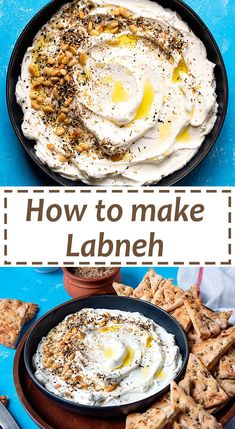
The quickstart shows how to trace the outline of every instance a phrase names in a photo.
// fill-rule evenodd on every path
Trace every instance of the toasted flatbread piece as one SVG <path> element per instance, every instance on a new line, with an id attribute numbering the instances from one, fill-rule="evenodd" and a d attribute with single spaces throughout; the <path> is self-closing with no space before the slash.
<path id="1" fill-rule="evenodd" d="M 156 277 L 151 277 L 150 279 L 151 289 L 153 296 L 154 296 L 157 290 L 167 282 L 173 283 L 173 279 L 166 279 L 159 275 L 154 276 Z"/>
<path id="2" fill-rule="evenodd" d="M 188 332 L 191 326 L 191 320 L 186 309 L 185 305 L 180 306 L 182 307 L 177 308 L 172 312 L 170 313 L 180 325 L 184 330 L 186 332 Z"/>
<path id="3" fill-rule="evenodd" d="M 19 307 L 22 304 L 27 304 L 28 306 L 28 308 L 25 319 L 25 323 L 26 323 L 33 319 L 36 315 L 38 311 L 38 305 L 33 303 L 24 302 L 20 300 L 15 300 L 11 299 L 12 305 L 13 305 L 14 302 L 15 308 Z M 1 307 L 1 301 L 5 301 L 2 299 L 0 299 L 0 309 Z"/>
<path id="4" fill-rule="evenodd" d="M 235 396 L 235 380 L 227 379 L 221 379 L 217 378 L 217 381 L 225 392 L 226 392 L 229 398 L 231 398 Z"/>
<path id="5" fill-rule="evenodd" d="M 186 429 L 204 429 L 202 428 L 211 429 L 221 429 L 222 425 L 216 421 L 215 417 L 208 413 L 201 405 L 196 403 L 193 399 L 184 392 L 184 390 L 173 381 L 171 383 L 171 403 L 173 408 L 179 411 L 179 413 L 175 419 L 176 425 L 172 426 L 175 428 Z"/>
<path id="6" fill-rule="evenodd" d="M 134 289 L 133 288 L 120 283 L 115 282 L 114 281 L 112 285 L 114 289 L 118 296 L 133 296 Z"/>
<path id="7" fill-rule="evenodd" d="M 146 301 L 151 302 L 152 298 L 152 293 L 151 292 L 147 292 L 139 299 Z"/>
<path id="8" fill-rule="evenodd" d="M 185 299 L 190 298 L 190 299 L 194 298 L 192 299 L 197 299 L 198 297 L 198 290 L 196 285 L 194 285 L 189 288 L 189 289 L 185 291 Z"/>
<path id="9" fill-rule="evenodd" d="M 171 416 L 175 415 L 171 406 L 170 395 L 170 391 L 161 398 L 155 401 L 152 405 L 147 412 L 143 413 L 144 414 L 138 413 L 130 414 L 127 418 L 126 424 L 126 428 L 131 429 L 142 428 L 151 428 L 155 429 L 157 427 L 163 427 L 162 425 L 163 423 L 165 429 L 166 419 L 171 422 L 172 418 Z M 147 420 L 150 426 L 146 426 Z M 163 414 L 158 412 L 163 410 Z M 155 426 L 157 421 L 158 426 Z M 153 411 L 150 410 L 157 410 Z"/>
<path id="10" fill-rule="evenodd" d="M 186 377 L 189 382 L 189 392 L 187 392 L 196 402 L 200 404 L 206 409 L 214 407 L 228 400 L 228 396 L 223 390 L 215 379 L 204 365 L 196 355 L 190 353 L 187 367 L 186 372 Z M 184 387 L 181 385 L 182 389 Z"/>
<path id="11" fill-rule="evenodd" d="M 141 282 L 140 283 L 140 284 L 145 281 L 148 280 L 150 281 L 150 279 L 155 277 L 159 277 L 159 276 L 155 271 L 153 268 L 150 268 L 145 274 Z M 160 277 L 162 278 L 161 275 Z"/>
<path id="12" fill-rule="evenodd" d="M 231 316 L 232 312 L 215 312 L 209 309 L 202 304 L 201 300 L 197 299 L 195 300 L 185 299 L 184 302 L 185 305 L 192 322 L 195 330 L 200 338 L 204 340 L 217 335 L 223 330 L 227 328 L 229 323 L 228 322 L 229 317 Z"/>
<path id="13" fill-rule="evenodd" d="M 5 407 L 7 404 L 7 397 L 5 395 L 1 395 L 0 397 L 0 401 Z"/>
<path id="14" fill-rule="evenodd" d="M 187 375 L 186 373 L 185 376 L 178 384 L 184 391 L 186 394 L 190 396 L 190 392 L 191 384 L 190 379 Z"/>
<path id="15" fill-rule="evenodd" d="M 194 345 L 199 343 L 203 341 L 198 336 L 193 326 L 192 325 L 190 329 L 187 333 L 187 336 L 190 350 L 192 350 L 192 348 Z"/>
<path id="16" fill-rule="evenodd" d="M 235 342 L 235 325 L 223 331 L 222 330 L 221 334 L 216 337 L 193 345 L 192 348 L 192 352 L 197 355 L 207 368 L 210 370 L 215 366 L 218 361 Z"/>
<path id="17" fill-rule="evenodd" d="M 170 282 L 172 281 L 167 281 L 159 287 L 155 294 L 153 298 L 152 303 L 164 309 L 165 311 L 170 312 L 183 305 L 184 293 L 184 291 L 179 287 L 175 286 Z"/>
<path id="18" fill-rule="evenodd" d="M 219 362 L 219 368 L 218 373 L 219 371 L 219 378 L 224 379 L 235 379 L 235 347 L 231 347 L 226 354 L 222 356 Z"/>
<path id="19" fill-rule="evenodd" d="M 228 401 L 225 402 L 216 406 L 217 407 L 214 407 L 207 409 L 207 412 L 211 414 L 215 414 L 216 413 L 224 407 L 225 407 L 225 405 L 229 402 L 231 398 L 229 398 Z"/>
<path id="20" fill-rule="evenodd" d="M 164 281 L 166 280 L 161 277 L 163 276 L 157 275 L 155 276 L 150 278 L 150 283 L 152 295 L 153 297 L 159 287 L 159 286 L 163 280 Z"/>
<path id="21" fill-rule="evenodd" d="M 33 319 L 36 315 L 38 311 L 38 306 L 37 304 L 29 303 L 28 304 L 28 309 L 26 314 L 25 323 L 26 323 Z"/>
<path id="22" fill-rule="evenodd" d="M 156 281 L 160 281 L 162 278 L 162 277 L 157 275 L 155 271 L 151 268 L 145 275 L 143 279 L 134 291 L 134 295 L 135 297 L 140 299 L 147 294 L 147 296 L 151 296 L 151 300 L 153 296 L 151 284 L 150 280 L 156 277 L 157 277 L 158 280 Z"/>
<path id="23" fill-rule="evenodd" d="M 174 421 L 172 427 L 170 428 L 170 427 L 166 429 L 182 429 L 181 428 L 182 426 L 176 421 Z"/>
<path id="24" fill-rule="evenodd" d="M 151 297 L 152 300 L 153 296 L 151 289 L 151 285 L 146 281 L 147 282 L 143 283 L 140 285 L 135 289 L 134 288 L 134 292 L 133 296 L 136 298 L 140 299 L 147 294 Z"/>
<path id="25" fill-rule="evenodd" d="M 126 429 L 161 429 L 165 427 L 168 423 L 172 421 L 176 414 L 173 409 L 171 405 L 161 408 L 154 408 L 152 407 L 144 413 L 136 413 L 128 415 L 126 421 Z"/>
<path id="26" fill-rule="evenodd" d="M 11 348 L 15 348 L 22 328 L 25 322 L 26 315 L 29 307 L 27 303 L 24 303 L 18 300 L 8 299 L 2 299 L 0 302 L 0 343 L 6 346 Z"/>

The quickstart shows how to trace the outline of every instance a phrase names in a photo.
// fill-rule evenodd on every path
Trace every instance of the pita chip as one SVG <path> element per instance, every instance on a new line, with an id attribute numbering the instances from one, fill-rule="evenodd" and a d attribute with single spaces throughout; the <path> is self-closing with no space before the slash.
<path id="1" fill-rule="evenodd" d="M 15 348 L 22 328 L 25 322 L 27 312 L 29 307 L 27 303 L 24 303 L 18 300 L 10 299 L 2 299 L 0 302 L 0 343 L 6 346 L 11 348 Z"/>
<path id="2" fill-rule="evenodd" d="M 166 425 L 172 421 L 176 414 L 174 409 L 171 404 L 170 398 L 170 394 L 168 393 L 158 400 L 154 402 L 154 403 L 146 412 L 142 413 L 135 413 L 127 415 L 126 424 L 126 429 L 158 429 L 165 428 Z"/>
<path id="3" fill-rule="evenodd" d="M 167 408 L 160 409 L 152 408 L 142 414 L 138 413 L 128 415 L 126 421 L 126 429 L 161 429 L 165 427 L 170 421 L 172 421 L 175 414 L 171 406 Z"/>
<path id="4" fill-rule="evenodd" d="M 176 421 L 174 421 L 172 427 L 170 428 L 170 427 L 166 429 L 182 429 L 181 428 L 182 426 Z"/>
<path id="5" fill-rule="evenodd" d="M 154 277 L 157 277 L 158 275 L 153 268 L 150 268 L 145 274 L 141 282 L 140 283 L 140 284 L 145 281 L 148 280 L 149 280 Z"/>
<path id="6" fill-rule="evenodd" d="M 185 299 L 190 298 L 190 299 L 194 298 L 192 299 L 197 299 L 198 297 L 198 290 L 196 285 L 194 285 L 189 288 L 189 289 L 185 291 Z"/>
<path id="7" fill-rule="evenodd" d="M 186 332 L 188 332 L 191 326 L 191 320 L 186 309 L 185 305 L 182 305 L 182 306 L 176 309 L 172 312 L 170 313 L 183 329 Z"/>
<path id="8" fill-rule="evenodd" d="M 231 380 L 230 378 L 219 378 L 218 374 L 217 376 L 215 370 L 214 376 L 219 384 L 222 388 L 227 394 L 229 398 L 233 398 L 235 395 L 235 380 Z"/>
<path id="9" fill-rule="evenodd" d="M 219 372 L 220 360 L 212 370 L 212 374 L 217 381 L 218 383 L 227 394 L 229 398 L 231 398 L 235 396 L 235 379 L 228 379 L 230 378 L 225 379 L 219 377 Z"/>
<path id="10" fill-rule="evenodd" d="M 235 395 L 235 380 L 227 379 L 223 379 L 217 378 L 217 381 L 225 392 L 226 392 L 229 398 L 233 398 Z"/>
<path id="11" fill-rule="evenodd" d="M 179 414 L 176 416 L 175 421 L 177 424 L 173 426 L 174 428 L 185 429 L 200 429 L 204 428 L 211 429 L 221 429 L 222 425 L 216 421 L 215 417 L 208 413 L 201 405 L 196 403 L 193 398 L 187 395 L 182 388 L 173 381 L 171 383 L 171 401 L 172 407 L 179 411 Z"/>
<path id="12" fill-rule="evenodd" d="M 134 289 L 133 288 L 120 283 L 115 282 L 114 281 L 112 285 L 114 289 L 118 296 L 133 296 Z"/>
<path id="13" fill-rule="evenodd" d="M 38 305 L 33 303 L 24 302 L 20 300 L 10 300 L 11 302 L 15 302 L 16 307 L 17 306 L 20 306 L 22 304 L 27 304 L 28 306 L 28 308 L 25 319 L 25 323 L 27 323 L 33 319 L 36 315 L 38 311 Z M 0 306 L 2 300 L 0 298 Z"/>
<path id="14" fill-rule="evenodd" d="M 190 351 L 194 345 L 203 341 L 198 336 L 193 326 L 192 325 L 190 329 L 187 333 L 187 335 Z"/>
<path id="15" fill-rule="evenodd" d="M 183 305 L 184 293 L 184 291 L 179 287 L 175 286 L 170 282 L 172 281 L 166 281 L 165 283 L 161 285 L 155 294 L 153 298 L 152 303 L 164 309 L 165 311 L 170 312 Z"/>
<path id="16" fill-rule="evenodd" d="M 187 393 L 198 403 L 200 404 L 206 409 L 214 407 L 228 400 L 228 396 L 223 390 L 215 379 L 208 370 L 203 364 L 198 357 L 190 353 L 187 367 L 186 372 L 186 377 L 189 383 L 189 392 L 187 388 Z M 184 387 L 181 385 L 182 389 Z"/>
<path id="17" fill-rule="evenodd" d="M 210 408 L 207 409 L 207 412 L 211 414 L 214 414 L 221 410 L 230 400 L 231 399 L 230 397 L 227 401 L 214 407 Z"/>
<path id="18" fill-rule="evenodd" d="M 219 362 L 218 375 L 220 379 L 235 379 L 235 347 L 231 348 L 230 348 L 226 354 L 222 356 Z"/>
<path id="19" fill-rule="evenodd" d="M 169 279 L 167 280 L 159 275 L 155 275 L 157 276 L 150 278 L 151 289 L 153 296 L 154 296 L 157 290 L 161 287 L 167 282 L 173 283 L 173 279 Z"/>
<path id="20" fill-rule="evenodd" d="M 223 330 L 227 328 L 229 324 L 228 320 L 232 313 L 233 312 L 215 312 L 211 310 L 203 305 L 200 299 L 193 300 L 185 299 L 184 302 L 185 305 L 195 330 L 198 336 L 202 339 L 206 339 L 219 334 Z"/>
<path id="21" fill-rule="evenodd" d="M 143 279 L 134 291 L 134 295 L 135 297 L 140 299 L 144 296 L 151 296 L 151 298 L 153 297 L 151 284 L 150 279 L 157 277 L 157 280 L 159 277 L 153 269 L 150 269 L 145 275 Z"/>
<path id="22" fill-rule="evenodd" d="M 190 390 L 191 386 L 190 379 L 187 375 L 186 373 L 185 376 L 178 384 L 184 391 L 186 394 L 190 396 Z"/>
<path id="23" fill-rule="evenodd" d="M 36 315 L 38 311 L 38 306 L 37 304 L 29 303 L 28 304 L 28 309 L 26 314 L 25 323 L 26 323 L 32 320 Z"/>
<path id="24" fill-rule="evenodd" d="M 152 298 L 152 294 L 149 290 L 149 292 L 147 292 L 139 299 L 146 301 L 151 302 Z"/>
<path id="25" fill-rule="evenodd" d="M 192 348 L 192 352 L 197 355 L 206 367 L 210 370 L 215 366 L 218 361 L 235 342 L 235 325 L 223 331 L 222 330 L 221 334 L 216 337 L 193 345 Z"/>
<path id="26" fill-rule="evenodd" d="M 7 397 L 4 395 L 0 395 L 0 401 L 5 407 L 7 404 Z"/>

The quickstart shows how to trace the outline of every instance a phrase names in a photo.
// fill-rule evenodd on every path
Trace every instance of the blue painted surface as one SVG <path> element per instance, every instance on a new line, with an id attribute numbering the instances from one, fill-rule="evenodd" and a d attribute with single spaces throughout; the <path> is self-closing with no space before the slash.
<path id="1" fill-rule="evenodd" d="M 225 124 L 221 134 L 211 152 L 198 168 L 179 184 L 191 186 L 216 185 L 233 185 L 235 181 L 233 166 L 233 149 L 235 141 L 235 80 L 234 75 L 235 41 L 235 28 L 234 24 L 235 10 L 235 0 L 185 0 L 189 5 L 196 11 L 205 22 L 213 34 L 220 48 L 224 58 L 228 74 L 230 90 L 230 96 L 229 109 Z M 0 76 L 0 89 L 1 97 L 0 116 L 1 120 L 0 127 L 0 140 L 1 144 L 0 159 L 0 186 L 25 186 L 50 185 L 49 179 L 41 176 L 27 156 L 14 134 L 8 116 L 4 98 L 5 88 L 5 79 L 8 62 L 16 40 L 25 25 L 38 10 L 47 3 L 47 0 L 0 0 L 0 18 L 1 30 L 0 37 L 1 41 Z"/>
<path id="2" fill-rule="evenodd" d="M 63 286 L 62 272 L 60 269 L 53 273 L 47 274 L 42 274 L 37 272 L 31 268 L 0 268 L 0 298 L 11 298 L 20 299 L 27 302 L 33 302 L 38 304 L 40 309 L 37 318 L 38 318 L 54 307 L 70 299 Z M 0 395 L 4 394 L 8 396 L 9 400 L 9 410 L 15 418 L 22 429 L 35 429 L 39 427 L 29 417 L 18 399 L 13 380 L 13 364 L 15 351 L 0 345 Z M 122 268 L 122 278 L 123 282 L 136 287 L 143 277 L 148 268 Z M 177 272 L 177 268 L 158 268 L 157 272 L 167 278 L 173 278 L 176 282 Z M 30 323 L 26 326 L 30 327 Z"/>

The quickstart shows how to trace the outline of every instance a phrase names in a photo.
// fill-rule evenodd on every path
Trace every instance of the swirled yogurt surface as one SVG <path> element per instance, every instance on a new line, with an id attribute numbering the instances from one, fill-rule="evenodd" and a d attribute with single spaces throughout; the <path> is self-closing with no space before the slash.
<path id="1" fill-rule="evenodd" d="M 33 364 L 35 368 L 35 376 L 51 392 L 76 403 L 91 405 L 105 406 L 131 403 L 150 396 L 164 388 L 175 377 L 182 365 L 182 360 L 180 352 L 175 342 L 174 336 L 170 334 L 163 328 L 139 313 L 133 313 L 116 310 L 96 309 L 84 309 L 76 313 L 69 315 L 58 325 L 49 332 L 47 336 L 42 339 L 33 358 Z"/>
<path id="2" fill-rule="evenodd" d="M 81 180 L 87 184 L 106 185 L 132 185 L 156 183 L 163 177 L 181 168 L 191 159 L 213 127 L 217 116 L 217 106 L 215 89 L 214 66 L 207 58 L 207 53 L 203 44 L 176 13 L 148 0 L 105 0 L 83 1 L 76 0 L 64 5 L 37 34 L 32 45 L 25 54 L 16 90 L 16 97 L 24 112 L 23 132 L 26 137 L 36 141 L 35 149 L 38 157 L 54 171 L 72 180 Z"/>

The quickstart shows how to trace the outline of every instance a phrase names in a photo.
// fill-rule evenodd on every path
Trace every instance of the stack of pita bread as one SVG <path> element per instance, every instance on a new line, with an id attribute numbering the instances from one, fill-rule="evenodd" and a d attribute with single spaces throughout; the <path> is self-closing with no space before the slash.
<path id="1" fill-rule="evenodd" d="M 10 348 L 16 348 L 17 343 L 22 329 L 24 324 L 28 322 L 34 318 L 38 310 L 38 305 L 36 304 L 23 302 L 19 300 L 13 299 L 0 299 L 0 343 Z"/>
<path id="2" fill-rule="evenodd" d="M 118 295 L 131 297 L 148 301 L 162 308 L 174 317 L 187 334 L 190 348 L 190 354 L 186 371 L 183 379 L 177 384 L 173 381 L 171 385 L 171 391 L 160 400 L 156 401 L 145 413 L 135 413 L 128 416 L 126 422 L 126 429 L 196 429 L 218 429 L 222 427 L 216 420 L 213 414 L 225 405 L 231 398 L 235 397 L 235 326 L 230 326 L 229 321 L 232 311 L 225 312 L 213 311 L 203 305 L 202 299 L 198 297 L 198 292 L 195 285 L 186 292 L 179 287 L 174 285 L 172 279 L 166 280 L 151 268 L 136 289 L 117 283 L 112 284 Z"/>

